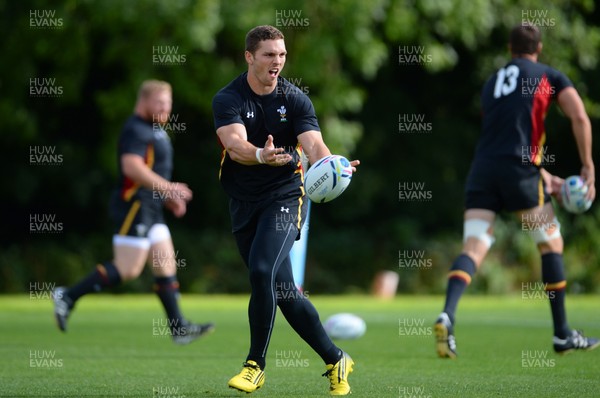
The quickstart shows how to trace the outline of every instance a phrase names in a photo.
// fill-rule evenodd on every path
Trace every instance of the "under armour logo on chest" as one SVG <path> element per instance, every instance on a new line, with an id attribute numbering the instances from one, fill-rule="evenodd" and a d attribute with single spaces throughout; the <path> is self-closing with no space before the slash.
<path id="1" fill-rule="evenodd" d="M 254 116 L 254 112 L 247 112 L 246 118 L 253 118 Z"/>

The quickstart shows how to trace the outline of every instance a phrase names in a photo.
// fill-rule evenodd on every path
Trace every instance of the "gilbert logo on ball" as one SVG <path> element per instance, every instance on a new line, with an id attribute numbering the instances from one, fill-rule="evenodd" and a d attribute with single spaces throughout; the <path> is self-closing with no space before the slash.
<path id="1" fill-rule="evenodd" d="M 588 188 L 581 177 L 577 175 L 574 175 L 567 178 L 561 189 L 562 205 L 568 211 L 572 213 L 579 214 L 585 212 L 591 207 L 592 201 L 586 199 L 585 197 L 588 191 Z"/>
<path id="2" fill-rule="evenodd" d="M 352 176 L 352 168 L 349 161 L 345 157 L 337 155 L 330 155 L 319 160 L 306 172 L 304 184 L 307 195 L 313 202 L 320 203 L 328 202 L 338 197 L 349 186 Z"/>

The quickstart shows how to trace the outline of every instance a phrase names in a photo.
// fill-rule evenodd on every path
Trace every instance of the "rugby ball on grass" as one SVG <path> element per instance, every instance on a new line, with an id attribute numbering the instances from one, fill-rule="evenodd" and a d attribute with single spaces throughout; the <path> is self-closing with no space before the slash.
<path id="1" fill-rule="evenodd" d="M 585 197 L 588 191 L 588 188 L 581 177 L 576 175 L 567 178 L 561 189 L 562 205 L 568 211 L 572 213 L 579 214 L 585 212 L 591 207 L 592 201 L 586 199 Z"/>
<path id="2" fill-rule="evenodd" d="M 347 313 L 341 313 L 330 316 L 325 322 L 323 326 L 328 336 L 333 339 L 355 339 L 364 335 L 366 331 L 366 324 L 363 319 L 353 314 Z"/>
<path id="3" fill-rule="evenodd" d="M 345 157 L 337 155 L 329 155 L 319 160 L 312 165 L 306 173 L 304 181 L 305 190 L 310 200 L 317 203 L 323 203 L 328 202 L 338 197 L 349 186 L 352 176 L 352 168 L 349 161 Z"/>

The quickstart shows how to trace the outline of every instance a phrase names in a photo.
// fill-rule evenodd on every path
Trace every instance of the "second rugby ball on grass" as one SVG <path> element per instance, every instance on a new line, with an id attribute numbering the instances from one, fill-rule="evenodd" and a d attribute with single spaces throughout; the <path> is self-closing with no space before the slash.
<path id="1" fill-rule="evenodd" d="M 323 326 L 328 336 L 333 339 L 355 339 L 364 335 L 366 331 L 366 324 L 362 318 L 350 313 L 340 313 L 330 316 L 325 322 Z"/>

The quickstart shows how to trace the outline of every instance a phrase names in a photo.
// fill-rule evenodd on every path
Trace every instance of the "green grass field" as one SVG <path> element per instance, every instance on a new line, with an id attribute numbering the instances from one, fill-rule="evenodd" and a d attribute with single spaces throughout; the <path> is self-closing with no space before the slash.
<path id="1" fill-rule="evenodd" d="M 50 299 L 32 299 L 28 296 L 0 296 L 0 397 L 159 397 L 164 398 L 219 397 L 241 397 L 246 395 L 227 388 L 227 380 L 239 371 L 248 347 L 247 296 L 183 296 L 182 305 L 187 316 L 197 321 L 211 320 L 217 323 L 216 332 L 187 346 L 175 346 L 168 337 L 160 336 L 160 327 L 152 324 L 163 319 L 157 297 L 144 295 L 126 296 L 98 295 L 83 298 L 72 317 L 67 335 L 60 333 L 54 323 Z M 458 312 L 457 340 L 460 357 L 456 360 L 440 360 L 435 355 L 431 326 L 443 302 L 442 297 L 403 296 L 391 301 L 381 301 L 364 296 L 326 297 L 310 297 L 323 318 L 338 312 L 353 312 L 364 318 L 368 326 L 367 334 L 358 340 L 337 342 L 357 361 L 350 379 L 354 397 L 600 397 L 600 350 L 559 356 L 552 352 L 550 315 L 547 301 L 540 299 L 523 299 L 519 297 L 476 297 L 466 295 Z M 327 397 L 328 384 L 320 358 L 297 337 L 280 314 L 268 353 L 265 386 L 252 395 L 258 397 Z M 589 335 L 600 335 L 600 297 L 569 296 L 567 303 L 570 324 L 585 331 Z"/>

